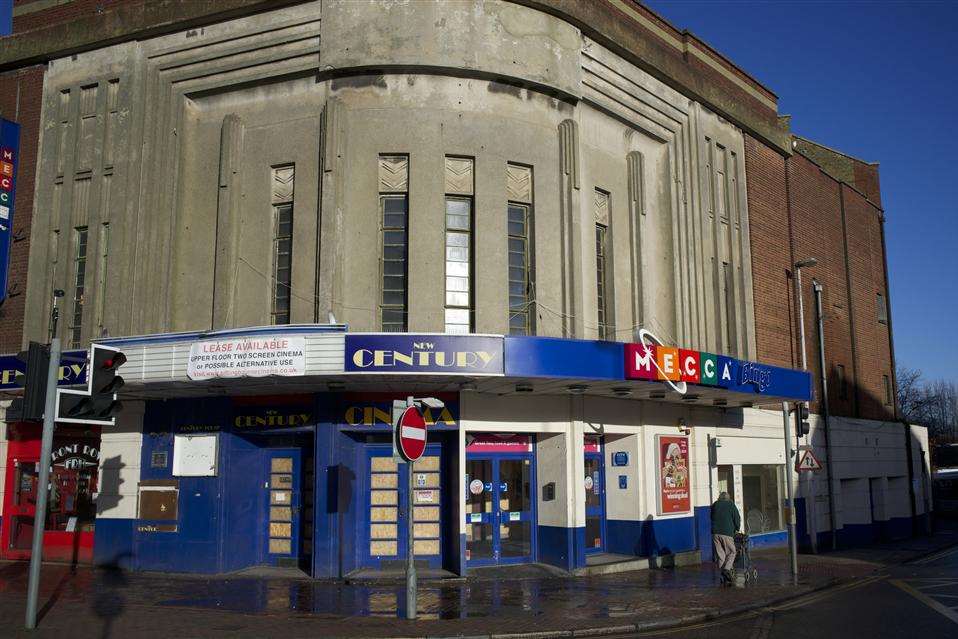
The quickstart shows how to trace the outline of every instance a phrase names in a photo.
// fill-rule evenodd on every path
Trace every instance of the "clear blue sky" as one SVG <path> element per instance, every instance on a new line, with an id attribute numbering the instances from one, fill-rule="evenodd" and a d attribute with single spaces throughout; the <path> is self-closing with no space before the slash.
<path id="1" fill-rule="evenodd" d="M 678 27 L 693 32 L 779 95 L 779 113 L 792 115 L 793 132 L 862 159 L 879 163 L 885 219 L 896 357 L 898 364 L 922 370 L 927 378 L 958 379 L 958 110 L 958 2 L 864 2 L 648 0 L 647 5 Z"/>

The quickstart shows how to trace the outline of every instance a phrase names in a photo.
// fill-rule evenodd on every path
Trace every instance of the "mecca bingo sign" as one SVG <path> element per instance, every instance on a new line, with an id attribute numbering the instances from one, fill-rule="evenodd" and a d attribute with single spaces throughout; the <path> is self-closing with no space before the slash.
<path id="1" fill-rule="evenodd" d="M 20 125 L 4 119 L 0 119 L 0 303 L 7 298 L 10 252 L 13 232 L 15 192 L 19 146 Z"/>

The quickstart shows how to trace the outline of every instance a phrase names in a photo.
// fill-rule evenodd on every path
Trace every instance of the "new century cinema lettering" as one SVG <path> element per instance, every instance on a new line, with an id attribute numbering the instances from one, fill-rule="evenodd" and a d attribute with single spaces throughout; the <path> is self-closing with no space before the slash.
<path id="1" fill-rule="evenodd" d="M 350 406 L 345 409 L 343 418 L 345 423 L 351 426 L 368 426 L 381 425 L 392 426 L 392 407 L 368 405 L 364 406 Z M 423 418 L 428 426 L 440 424 L 455 426 L 457 422 L 449 408 L 445 406 L 437 411 L 427 408 L 422 409 Z"/>
<path id="2" fill-rule="evenodd" d="M 773 383 L 772 368 L 749 362 L 711 353 L 650 343 L 645 337 L 653 337 L 643 330 L 640 335 L 641 343 L 626 344 L 626 378 L 633 379 L 666 381 L 676 392 L 685 393 L 685 383 L 739 389 L 749 387 L 759 393 L 766 392 Z"/>
<path id="3" fill-rule="evenodd" d="M 503 375 L 503 338 L 499 336 L 450 335 L 356 334 L 346 334 L 345 372 L 368 373 L 429 373 L 491 375 Z"/>
<path id="4" fill-rule="evenodd" d="M 453 368 L 482 368 L 488 365 L 495 357 L 494 353 L 483 351 L 458 351 L 452 352 L 427 350 L 435 347 L 430 342 L 413 344 L 415 349 L 425 349 L 403 352 L 392 350 L 378 350 L 360 349 L 354 352 L 352 359 L 354 365 L 360 368 L 377 367 L 375 368 L 402 366 L 426 368 L 436 367 Z"/>

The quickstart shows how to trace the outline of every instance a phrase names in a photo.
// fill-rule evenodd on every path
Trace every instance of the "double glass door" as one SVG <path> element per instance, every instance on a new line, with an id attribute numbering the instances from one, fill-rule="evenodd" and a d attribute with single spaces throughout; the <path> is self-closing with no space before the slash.
<path id="1" fill-rule="evenodd" d="M 508 454 L 491 456 L 466 456 L 466 473 L 465 517 L 468 531 L 466 537 L 466 561 L 472 566 L 529 562 L 533 561 L 533 532 L 534 516 L 533 461 L 531 455 Z"/>

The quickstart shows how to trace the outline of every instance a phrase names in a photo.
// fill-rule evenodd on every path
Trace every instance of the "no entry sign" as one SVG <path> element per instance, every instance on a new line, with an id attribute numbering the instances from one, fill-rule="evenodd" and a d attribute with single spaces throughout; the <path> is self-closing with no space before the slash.
<path id="1" fill-rule="evenodd" d="M 418 460 L 424 452 L 426 444 L 426 423 L 420 410 L 414 406 L 410 406 L 403 411 L 397 421 L 395 428 L 396 447 L 404 459 L 411 462 Z"/>

